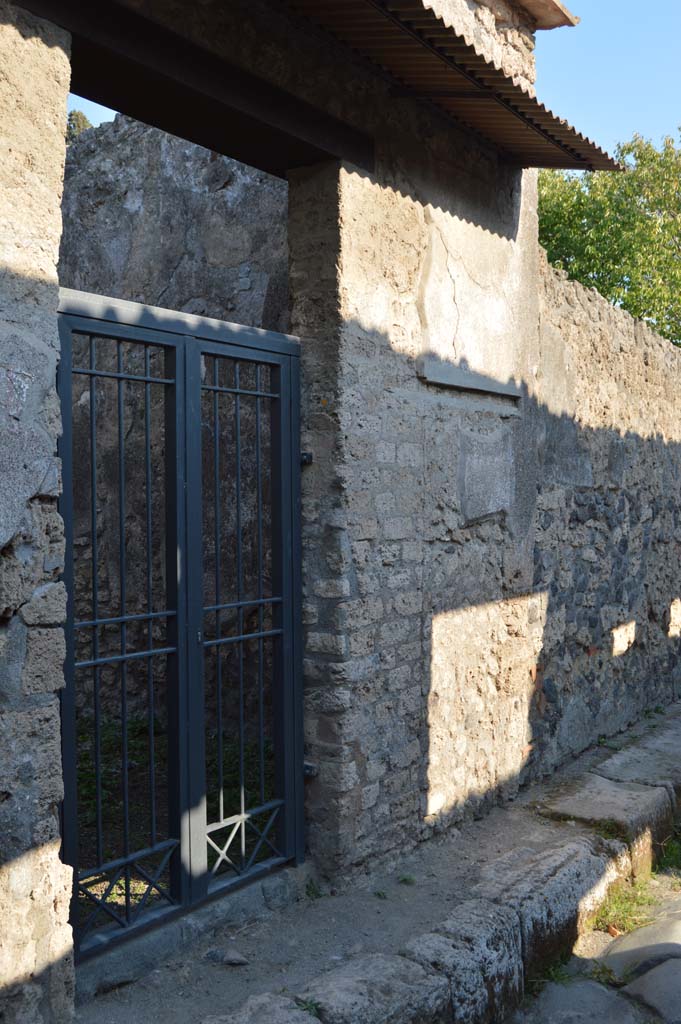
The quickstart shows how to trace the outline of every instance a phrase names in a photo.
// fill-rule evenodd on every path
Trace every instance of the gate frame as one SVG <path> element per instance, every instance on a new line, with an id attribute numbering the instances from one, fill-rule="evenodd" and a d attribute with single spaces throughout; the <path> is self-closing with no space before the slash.
<path id="1" fill-rule="evenodd" d="M 178 834 L 180 871 L 178 904 L 148 912 L 141 921 L 101 939 L 94 933 L 91 944 L 80 950 L 74 934 L 77 963 L 253 882 L 287 864 L 301 865 L 305 854 L 304 783 L 301 490 L 300 481 L 300 340 L 294 336 L 61 287 L 58 311 L 61 355 L 56 376 L 61 405 L 71 401 L 71 335 L 77 327 L 109 329 L 114 337 L 161 345 L 184 360 L 182 372 L 176 375 L 173 407 L 169 411 L 174 421 L 173 444 L 165 462 L 174 461 L 171 493 L 175 508 L 174 525 L 188 552 L 194 535 L 187 515 L 191 485 L 198 482 L 189 464 L 190 447 L 186 411 L 191 400 L 188 384 L 196 381 L 196 355 L 203 352 L 235 358 L 228 349 L 247 352 L 293 357 L 277 364 L 287 376 L 289 400 L 281 410 L 281 427 L 288 427 L 290 445 L 285 440 L 286 428 L 278 440 L 279 461 L 271 464 L 281 467 L 281 504 L 288 504 L 289 542 L 282 550 L 291 621 L 282 636 L 282 662 L 288 663 L 291 703 L 288 725 L 282 732 L 290 738 L 282 757 L 284 793 L 282 840 L 284 855 L 274 863 L 253 866 L 245 875 L 225 878 L 206 891 L 206 877 L 194 878 L 191 862 L 192 852 L 198 842 L 205 846 L 205 834 L 194 830 L 188 842 L 197 778 L 205 780 L 205 767 L 196 763 L 201 750 L 189 745 L 190 716 L 187 690 L 190 673 L 200 662 L 189 638 L 196 614 L 189 602 L 192 575 L 185 572 L 180 583 L 186 594 L 177 604 L 176 662 L 183 665 L 185 684 L 178 692 L 177 712 L 185 718 L 186 729 L 177 728 L 180 768 L 178 781 L 180 798 Z M 75 869 L 71 916 L 75 920 L 78 861 L 77 775 L 73 663 L 73 558 L 66 557 L 63 577 L 67 592 L 66 657 L 66 685 L 61 694 L 61 721 L 64 794 L 61 809 L 62 858 Z M 63 417 L 63 431 L 57 446 L 62 465 L 62 493 L 59 507 L 64 520 L 66 551 L 73 552 L 72 413 L 70 407 Z"/>

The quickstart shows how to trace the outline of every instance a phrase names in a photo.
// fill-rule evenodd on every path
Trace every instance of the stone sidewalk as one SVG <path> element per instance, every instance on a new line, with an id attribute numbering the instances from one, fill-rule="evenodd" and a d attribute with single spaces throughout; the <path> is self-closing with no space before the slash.
<path id="1" fill-rule="evenodd" d="M 681 784 L 681 705 L 653 714 L 624 736 L 591 750 L 543 786 L 529 787 L 515 803 L 450 832 L 446 840 L 430 843 L 336 892 L 309 877 L 302 898 L 292 905 L 269 910 L 257 921 L 233 919 L 192 936 L 191 947 L 160 963 L 143 943 L 122 946 L 119 955 L 85 964 L 78 982 L 83 993 L 110 988 L 79 1007 L 78 1024 L 146 1024 L 157 1017 L 169 1024 L 306 1024 L 315 1019 L 331 1024 L 501 1024 L 522 1004 L 530 980 L 559 961 L 590 928 L 590 922 L 612 888 L 647 876 L 654 854 L 670 837 Z M 658 1019 L 632 997 L 587 978 L 572 983 L 575 1002 L 566 1014 L 557 1004 L 526 1010 L 545 1014 L 518 1020 L 568 1023 L 607 1018 L 600 1004 L 612 998 L 632 1022 Z M 626 985 L 643 985 L 650 970 L 663 972 L 648 979 L 668 991 L 677 963 L 665 960 L 644 965 Z M 608 955 L 625 957 L 627 937 Z M 575 1016 L 581 999 L 587 1007 L 590 1016 Z M 558 998 L 549 985 L 540 998 Z M 142 965 L 146 976 L 133 982 Z"/>

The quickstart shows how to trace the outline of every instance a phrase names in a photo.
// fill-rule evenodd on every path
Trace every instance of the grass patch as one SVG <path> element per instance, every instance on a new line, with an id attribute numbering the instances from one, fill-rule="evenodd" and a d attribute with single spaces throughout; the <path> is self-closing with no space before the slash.
<path id="1" fill-rule="evenodd" d="M 593 826 L 599 836 L 607 840 L 617 840 L 625 842 L 628 840 L 626 828 L 621 824 L 611 819 L 605 819 L 594 822 Z"/>
<path id="2" fill-rule="evenodd" d="M 567 984 L 573 980 L 573 976 L 567 971 L 566 964 L 569 954 L 567 954 L 550 964 L 543 970 L 529 976 L 526 983 L 526 992 L 532 997 L 536 998 L 548 983 L 563 984 Z"/>
<path id="3" fill-rule="evenodd" d="M 321 1008 L 319 1003 L 311 999 L 296 999 L 296 1003 L 299 1009 L 309 1014 L 316 1019 L 320 1020 L 320 1012 Z"/>
<path id="4" fill-rule="evenodd" d="M 386 892 L 382 890 L 376 890 L 373 895 L 378 899 L 383 900 L 387 900 L 388 896 Z"/>
<path id="5" fill-rule="evenodd" d="M 631 884 L 627 883 L 619 884 L 612 888 L 603 904 L 594 916 L 592 923 L 595 930 L 607 932 L 611 929 L 615 929 L 621 933 L 628 933 L 649 923 L 651 919 L 649 909 L 655 901 L 644 883 L 637 882 Z"/>
<path id="6" fill-rule="evenodd" d="M 601 735 L 598 739 L 598 746 L 604 747 L 611 750 L 618 751 L 622 749 L 622 743 L 615 740 L 609 739 L 606 735 Z"/>
<path id="7" fill-rule="evenodd" d="M 619 987 L 622 983 L 618 978 L 613 969 L 604 963 L 598 961 L 591 969 L 588 973 L 588 978 L 601 984 Z"/>
<path id="8" fill-rule="evenodd" d="M 674 826 L 672 833 L 661 845 L 661 851 L 656 862 L 656 871 L 660 871 L 681 872 L 681 822 L 677 822 Z"/>
<path id="9" fill-rule="evenodd" d="M 313 901 L 320 899 L 323 895 L 322 891 L 315 879 L 309 879 L 306 885 L 305 891 L 308 899 Z"/>
<path id="10" fill-rule="evenodd" d="M 416 880 L 414 876 L 409 874 L 405 874 L 400 876 L 398 880 L 399 884 L 410 886 L 416 885 Z"/>

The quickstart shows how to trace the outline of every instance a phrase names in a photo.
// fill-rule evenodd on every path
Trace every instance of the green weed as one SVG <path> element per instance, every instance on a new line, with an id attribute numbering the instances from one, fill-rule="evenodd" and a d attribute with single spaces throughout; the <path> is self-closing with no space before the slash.
<path id="1" fill-rule="evenodd" d="M 631 884 L 625 883 L 614 886 L 610 891 L 605 901 L 597 912 L 593 919 L 593 926 L 596 930 L 608 932 L 611 928 L 625 934 L 650 922 L 649 908 L 655 902 L 647 887 L 644 883 L 636 882 Z"/>
<path id="2" fill-rule="evenodd" d="M 320 1019 L 320 1012 L 321 1008 L 319 1003 L 312 999 L 300 999 L 299 997 L 296 1001 L 298 1007 L 303 1011 L 308 1013 L 316 1019 Z"/>
<path id="3" fill-rule="evenodd" d="M 305 893 L 308 899 L 313 901 L 321 898 L 323 895 L 322 891 L 315 879 L 309 879 L 306 885 Z"/>
<path id="4" fill-rule="evenodd" d="M 526 990 L 531 996 L 535 997 L 539 995 L 547 983 L 566 984 L 574 980 L 572 975 L 568 972 L 565 965 L 567 957 L 565 956 L 550 964 L 543 970 L 529 976 L 526 985 Z"/>

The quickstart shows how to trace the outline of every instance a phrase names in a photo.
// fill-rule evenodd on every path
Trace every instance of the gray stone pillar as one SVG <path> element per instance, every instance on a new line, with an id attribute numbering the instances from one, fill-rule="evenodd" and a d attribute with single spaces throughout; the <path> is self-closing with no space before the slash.
<path id="1" fill-rule="evenodd" d="M 516 791 L 530 740 L 529 707 L 542 624 L 531 596 L 535 461 L 525 457 L 535 446 L 531 417 L 495 396 L 495 387 L 516 379 L 530 390 L 537 340 L 535 180 L 480 156 L 473 175 L 453 162 L 433 160 L 427 148 L 408 156 L 381 150 L 373 176 L 346 165 L 325 164 L 290 175 L 289 217 L 291 326 L 302 342 L 303 446 L 314 451 L 314 463 L 303 470 L 303 576 L 305 592 L 306 754 L 319 768 L 307 787 L 308 840 L 315 863 L 330 876 L 402 852 L 426 836 L 461 819 L 465 811 Z M 491 393 L 481 398 L 423 375 L 424 353 L 441 369 L 484 374 Z"/>
<path id="2" fill-rule="evenodd" d="M 60 208 L 65 150 L 66 105 L 70 75 L 68 35 L 60 29 L 0 0 L 0 120 L 3 128 L 0 155 L 0 917 L 0 1018 L 5 1022 L 63 1022 L 71 1019 L 73 1002 L 72 939 L 68 919 L 72 872 L 60 862 L 59 805 L 62 795 L 59 702 L 58 692 L 63 684 L 65 594 L 59 579 L 63 560 L 63 531 L 56 504 L 61 481 L 55 447 L 61 424 L 54 381 L 59 351 L 56 314 L 58 302 L 57 262 L 61 224 Z"/>

